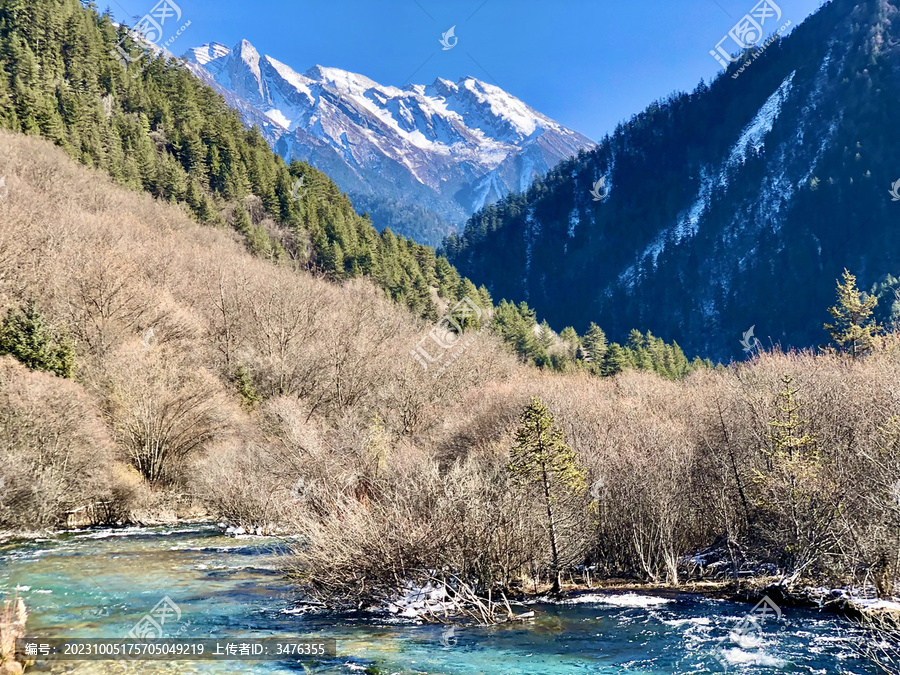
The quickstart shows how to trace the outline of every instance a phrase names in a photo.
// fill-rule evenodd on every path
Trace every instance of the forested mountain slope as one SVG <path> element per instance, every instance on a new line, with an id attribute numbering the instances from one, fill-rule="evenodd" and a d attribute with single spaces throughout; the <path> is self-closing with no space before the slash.
<path id="1" fill-rule="evenodd" d="M 496 310 L 486 289 L 464 278 L 431 248 L 385 230 L 379 234 L 366 217 L 357 214 L 347 196 L 325 174 L 300 161 L 288 165 L 272 151 L 256 126 L 249 130 L 221 96 L 173 59 L 140 57 L 144 45 L 135 43 L 106 16 L 71 0 L 0 0 L 0 125 L 13 131 L 45 136 L 82 163 L 105 170 L 118 183 L 185 206 L 201 223 L 235 228 L 252 252 L 274 263 L 322 275 L 338 283 L 362 276 L 370 279 L 397 302 L 429 320 L 437 320 L 446 309 L 466 296 L 484 311 L 465 327 L 476 328 L 488 321 L 517 353 L 539 365 L 587 367 L 580 337 L 571 332 L 564 338 L 543 325 L 525 304 L 500 303 Z M 616 345 L 606 360 L 606 339 L 595 330 L 593 370 L 609 375 L 631 366 L 653 368 L 671 377 L 682 376 L 692 368 L 680 348 L 644 334 L 634 346 L 636 359 Z M 115 49 L 118 42 L 135 57 L 125 65 Z"/>
<path id="2" fill-rule="evenodd" d="M 741 335 L 752 326 L 765 345 L 808 346 L 822 342 L 826 307 L 844 266 L 852 270 L 867 288 L 900 268 L 900 208 L 888 192 L 900 175 L 900 129 L 895 120 L 900 90 L 900 15 L 897 0 L 834 0 L 753 61 L 750 51 L 711 84 L 655 103 L 603 140 L 596 149 L 564 162 L 522 194 L 513 195 L 473 216 L 462 235 L 445 240 L 446 255 L 463 274 L 477 277 L 495 295 L 526 301 L 553 325 L 571 324 L 581 332 L 593 319 L 619 340 L 637 325 L 704 355 L 721 359 L 742 356 Z M 590 191 L 601 178 L 602 184 L 597 201 Z"/>

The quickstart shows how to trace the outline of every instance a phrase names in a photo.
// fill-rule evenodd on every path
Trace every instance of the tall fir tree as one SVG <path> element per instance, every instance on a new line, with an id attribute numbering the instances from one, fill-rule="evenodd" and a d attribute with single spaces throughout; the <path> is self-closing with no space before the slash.
<path id="1" fill-rule="evenodd" d="M 583 492 L 585 488 L 585 472 L 573 450 L 565 442 L 563 431 L 555 426 L 555 420 L 540 399 L 533 397 L 523 412 L 511 456 L 509 471 L 526 485 L 534 485 L 538 487 L 546 509 L 551 561 L 552 594 L 558 594 L 560 590 L 560 561 L 557 518 L 554 509 L 560 498 L 567 494 Z"/>
<path id="2" fill-rule="evenodd" d="M 873 313 L 878 301 L 877 297 L 861 293 L 856 285 L 856 277 L 845 269 L 842 282 L 837 282 L 837 304 L 827 309 L 834 320 L 833 324 L 826 323 L 824 327 L 838 346 L 855 358 L 867 354 L 874 346 L 877 335 L 883 330 L 873 317 Z"/>

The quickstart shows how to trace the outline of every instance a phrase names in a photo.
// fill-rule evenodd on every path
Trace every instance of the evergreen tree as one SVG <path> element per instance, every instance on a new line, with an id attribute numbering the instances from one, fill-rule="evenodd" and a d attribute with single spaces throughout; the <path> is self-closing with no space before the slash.
<path id="1" fill-rule="evenodd" d="M 584 338 L 584 348 L 591 362 L 597 364 L 601 364 L 608 348 L 608 344 L 606 336 L 603 330 L 595 323 L 591 322 L 588 330 Z"/>
<path id="2" fill-rule="evenodd" d="M 540 344 L 545 350 L 550 348 L 554 344 L 555 340 L 554 333 L 548 322 L 545 320 L 540 323 L 539 342 Z"/>
<path id="3" fill-rule="evenodd" d="M 757 505 L 761 512 L 759 522 L 766 525 L 760 539 L 771 541 L 773 548 L 788 569 L 802 570 L 825 550 L 829 522 L 835 517 L 840 499 L 838 495 L 829 495 L 829 491 L 837 487 L 823 475 L 823 466 L 820 460 L 817 440 L 807 430 L 809 422 L 800 417 L 801 405 L 797 397 L 798 391 L 790 374 L 781 378 L 782 387 L 777 396 L 775 412 L 768 424 L 767 445 L 761 450 L 766 462 L 766 471 L 754 471 L 754 478 L 759 494 Z"/>
<path id="4" fill-rule="evenodd" d="M 249 373 L 246 369 L 243 364 L 238 364 L 232 379 L 238 392 L 241 397 L 241 403 L 244 408 L 249 411 L 254 410 L 258 403 L 262 400 L 255 387 Z"/>
<path id="5" fill-rule="evenodd" d="M 612 343 L 608 348 L 604 356 L 600 369 L 603 376 L 614 376 L 631 366 L 627 352 L 617 343 Z"/>
<path id="6" fill-rule="evenodd" d="M 563 329 L 559 336 L 563 343 L 565 357 L 570 361 L 576 361 L 582 344 L 581 339 L 573 327 L 569 326 Z"/>
<path id="7" fill-rule="evenodd" d="M 235 229 L 246 237 L 250 236 L 252 228 L 252 222 L 248 213 L 241 205 L 235 208 L 233 226 Z"/>
<path id="8" fill-rule="evenodd" d="M 872 316 L 878 301 L 876 297 L 861 293 L 856 285 L 856 277 L 845 269 L 843 273 L 843 283 L 837 281 L 837 304 L 827 309 L 835 321 L 834 324 L 825 323 L 824 328 L 829 331 L 834 342 L 855 358 L 870 352 L 875 343 L 876 336 L 882 329 Z"/>
<path id="9" fill-rule="evenodd" d="M 632 329 L 629 334 L 627 348 L 631 362 L 636 369 L 643 370 L 656 369 L 657 364 L 652 361 L 645 344 L 652 345 L 652 340 L 648 339 L 646 343 L 643 335 L 637 329 Z"/>
<path id="10" fill-rule="evenodd" d="M 74 370 L 74 348 L 67 336 L 57 333 L 51 329 L 33 301 L 29 301 L 22 312 L 10 309 L 0 325 L 0 354 L 10 354 L 31 369 L 52 372 L 62 377 L 71 378 Z"/>
<path id="11" fill-rule="evenodd" d="M 585 472 L 573 450 L 565 442 L 563 431 L 555 426 L 555 421 L 540 399 L 533 397 L 523 412 L 508 470 L 526 485 L 538 485 L 546 509 L 551 553 L 552 594 L 558 594 L 560 590 L 560 562 L 557 519 L 553 508 L 564 494 L 581 493 L 585 487 Z"/>

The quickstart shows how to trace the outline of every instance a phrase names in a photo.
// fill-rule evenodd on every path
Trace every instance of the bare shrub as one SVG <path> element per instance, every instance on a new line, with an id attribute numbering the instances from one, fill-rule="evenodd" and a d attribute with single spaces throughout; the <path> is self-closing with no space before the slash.
<path id="1" fill-rule="evenodd" d="M 198 453 L 214 441 L 228 433 L 234 409 L 223 394 L 221 384 L 209 373 L 178 360 L 162 349 L 148 350 L 132 346 L 122 350 L 109 360 L 100 386 L 105 398 L 105 409 L 117 441 L 124 448 L 127 460 L 150 482 L 171 482 L 179 478 L 188 458 Z"/>
<path id="2" fill-rule="evenodd" d="M 0 528 L 43 528 L 65 524 L 67 511 L 98 502 L 111 503 L 109 516 L 115 517 L 126 495 L 109 470 L 115 463 L 113 446 L 95 404 L 77 384 L 49 374 L 29 371 L 10 357 L 0 357 L 0 492 Z"/>

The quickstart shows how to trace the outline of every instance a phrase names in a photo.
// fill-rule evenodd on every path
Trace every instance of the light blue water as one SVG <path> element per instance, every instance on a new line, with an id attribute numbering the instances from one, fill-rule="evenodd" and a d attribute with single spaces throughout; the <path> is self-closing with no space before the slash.
<path id="1" fill-rule="evenodd" d="M 313 673 L 419 673 L 451 675 L 535 675 L 699 673 L 852 673 L 860 675 L 880 672 L 855 657 L 850 642 L 859 635 L 850 625 L 826 614 L 785 608 L 782 621 L 764 623 L 764 638 L 738 645 L 728 635 L 742 621 L 750 606 L 686 595 L 670 599 L 635 596 L 594 595 L 577 604 L 536 604 L 538 619 L 532 623 L 489 627 L 456 626 L 454 645 L 441 645 L 442 626 L 417 626 L 365 612 L 351 616 L 299 610 L 300 600 L 278 570 L 284 550 L 277 540 L 228 537 L 214 525 L 193 527 L 82 531 L 31 542 L 0 545 L 0 590 L 19 587 L 31 613 L 28 624 L 29 637 L 124 637 L 131 627 L 163 597 L 169 596 L 182 610 L 180 621 L 165 624 L 166 637 L 334 637 L 337 641 L 339 657 L 319 662 L 145 662 L 131 671 L 145 673 L 305 673 L 304 665 Z M 113 662 L 82 661 L 57 664 L 34 672 L 121 673 L 123 668 Z"/>

